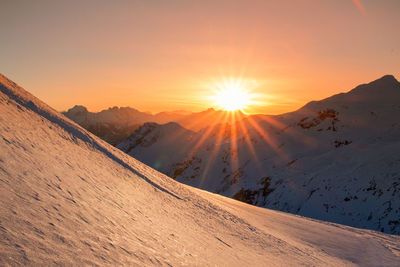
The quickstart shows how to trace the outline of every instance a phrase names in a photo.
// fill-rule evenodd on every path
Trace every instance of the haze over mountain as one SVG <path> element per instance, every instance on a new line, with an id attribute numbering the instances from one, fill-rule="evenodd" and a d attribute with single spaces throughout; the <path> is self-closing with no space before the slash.
<path id="1" fill-rule="evenodd" d="M 260 206 L 332 222 L 400 235 L 400 84 L 393 76 L 387 75 L 373 82 L 361 85 L 346 93 L 342 93 L 320 101 L 313 101 L 294 112 L 276 116 L 257 115 L 248 117 L 235 123 L 228 123 L 196 132 L 186 130 L 178 125 L 170 125 L 146 124 L 137 129 L 132 135 L 118 146 L 121 150 L 183 183 Z"/>
<path id="2" fill-rule="evenodd" d="M 185 127 L 194 131 L 199 131 L 204 128 L 215 125 L 222 122 L 219 120 L 215 120 L 215 118 L 222 118 L 225 112 L 211 108 L 201 112 L 193 112 L 195 113 L 181 111 L 171 112 L 161 112 L 153 115 L 153 114 L 139 111 L 133 108 L 127 107 L 114 107 L 98 112 L 89 112 L 86 107 L 77 105 L 67 111 L 62 113 L 69 118 L 105 141 L 115 146 L 127 138 L 140 126 L 146 122 L 153 122 L 161 124 L 169 122 L 177 122 Z M 240 113 L 240 118 L 246 116 L 242 113 Z"/>
<path id="3" fill-rule="evenodd" d="M 328 223 L 321 222 L 252 206 L 180 184 L 104 142 L 57 112 L 0 74 L 0 265 L 202 265 L 218 265 L 241 266 L 245 264 L 258 265 L 301 265 L 348 266 L 360 265 L 369 266 L 396 266 L 400 259 L 400 237 Z"/>
<path id="4" fill-rule="evenodd" d="M 164 112 L 153 115 L 149 113 L 139 111 L 133 108 L 127 107 L 113 107 L 96 113 L 88 111 L 86 107 L 77 105 L 67 111 L 62 113 L 86 129 L 98 136 L 112 145 L 116 145 L 126 138 L 139 126 L 145 122 L 152 121 L 160 123 L 165 123 L 171 121 L 178 120 L 184 116 L 180 113 Z"/>

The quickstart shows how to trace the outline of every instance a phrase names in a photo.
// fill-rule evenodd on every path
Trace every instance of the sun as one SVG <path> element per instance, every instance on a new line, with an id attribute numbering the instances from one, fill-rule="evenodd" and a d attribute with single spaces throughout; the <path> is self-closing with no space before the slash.
<path id="1" fill-rule="evenodd" d="M 214 100 L 216 106 L 224 110 L 229 111 L 235 111 L 239 110 L 243 111 L 245 109 L 250 105 L 252 96 L 249 91 L 245 88 L 240 80 L 229 80 L 231 81 L 226 81 L 222 83 L 217 84 L 217 89 L 215 93 Z"/>

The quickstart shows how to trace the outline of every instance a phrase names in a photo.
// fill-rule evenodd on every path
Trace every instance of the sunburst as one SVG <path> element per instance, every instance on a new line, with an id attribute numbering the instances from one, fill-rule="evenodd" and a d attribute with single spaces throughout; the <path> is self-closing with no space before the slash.
<path id="1" fill-rule="evenodd" d="M 216 85 L 215 95 L 212 97 L 215 105 L 219 108 L 228 111 L 235 111 L 239 110 L 243 111 L 251 105 L 254 95 L 250 92 L 248 88 L 246 88 L 242 81 L 238 79 L 233 79 L 218 83 Z"/>

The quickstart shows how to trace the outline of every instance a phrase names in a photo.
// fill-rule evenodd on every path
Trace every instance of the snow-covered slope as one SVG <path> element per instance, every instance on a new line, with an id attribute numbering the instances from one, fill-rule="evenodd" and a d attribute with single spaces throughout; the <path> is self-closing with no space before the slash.
<path id="1" fill-rule="evenodd" d="M 158 169 L 163 168 L 164 162 L 175 161 L 175 162 L 180 160 L 186 156 L 188 150 L 193 146 L 193 142 L 197 139 L 198 133 L 188 130 L 173 122 L 162 125 L 155 123 L 146 123 L 137 129 L 135 133 L 118 145 L 119 148 L 127 153 L 134 150 L 137 153 L 141 155 L 141 160 L 147 162 L 149 166 Z M 164 153 L 170 149 L 170 144 L 174 144 L 176 149 L 171 153 Z M 146 148 L 152 146 L 152 151 L 147 150 Z M 156 149 L 161 153 L 154 153 Z M 161 136 L 163 140 L 159 140 Z"/>
<path id="2" fill-rule="evenodd" d="M 202 266 L 208 265 L 231 266 L 286 266 L 290 265 L 349 266 L 358 264 L 366 266 L 396 266 L 400 260 L 400 241 L 399 237 L 322 222 L 255 207 L 180 184 L 130 157 L 89 133 L 28 93 L 0 74 L 0 265 L 145 265 Z"/>
<path id="3" fill-rule="evenodd" d="M 328 221 L 400 235 L 400 84 L 394 77 L 389 75 L 368 84 L 361 85 L 347 93 L 342 93 L 320 101 L 315 101 L 294 112 L 277 116 L 251 116 L 235 124 L 221 126 L 215 129 L 211 128 L 197 134 L 190 133 L 182 136 L 182 128 L 176 142 L 171 141 L 172 131 L 164 135 L 159 135 L 144 147 L 139 141 L 128 152 L 129 142 L 142 134 L 136 131 L 120 148 L 145 163 L 157 167 L 161 171 L 183 183 L 231 197 L 256 205 Z M 165 126 L 161 125 L 147 130 L 141 130 L 150 136 Z M 174 153 L 178 148 L 182 148 L 185 139 L 190 139 L 183 152 Z M 156 158 L 163 158 L 162 163 L 154 164 Z"/>

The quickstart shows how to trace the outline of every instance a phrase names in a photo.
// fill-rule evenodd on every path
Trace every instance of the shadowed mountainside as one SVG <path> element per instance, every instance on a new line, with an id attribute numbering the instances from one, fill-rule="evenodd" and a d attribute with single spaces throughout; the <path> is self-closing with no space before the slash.
<path id="1" fill-rule="evenodd" d="M 161 112 L 153 115 L 149 113 L 139 111 L 129 107 L 115 107 L 97 112 L 89 112 L 86 107 L 77 105 L 67 111 L 61 113 L 92 133 L 109 143 L 115 146 L 127 138 L 140 126 L 147 122 L 152 122 L 160 124 L 164 124 L 170 122 L 175 122 L 193 131 L 200 131 L 205 128 L 225 122 L 225 118 L 226 112 L 211 108 L 201 112 L 188 113 L 182 112 Z M 241 112 L 239 115 L 229 119 L 234 121 L 239 120 L 246 116 Z"/>
<path id="2" fill-rule="evenodd" d="M 173 129 L 164 125 L 144 125 L 118 146 L 123 151 L 183 183 L 240 200 L 252 204 L 323 220 L 395 234 L 400 234 L 400 83 L 390 74 L 368 84 L 361 85 L 346 93 L 342 93 L 320 101 L 312 101 L 297 111 L 277 116 L 260 115 L 247 117 L 237 122 L 217 127 L 212 126 L 198 133 L 194 133 L 181 128 Z"/>
<path id="3" fill-rule="evenodd" d="M 398 237 L 321 222 L 254 207 L 232 200 L 182 185 L 130 157 L 94 136 L 25 91 L 7 78 L 0 76 L 0 265 L 180 265 L 218 265 L 241 266 L 245 264 L 260 265 L 317 265 L 332 266 L 357 264 L 394 266 L 399 262 L 400 241 Z"/>

